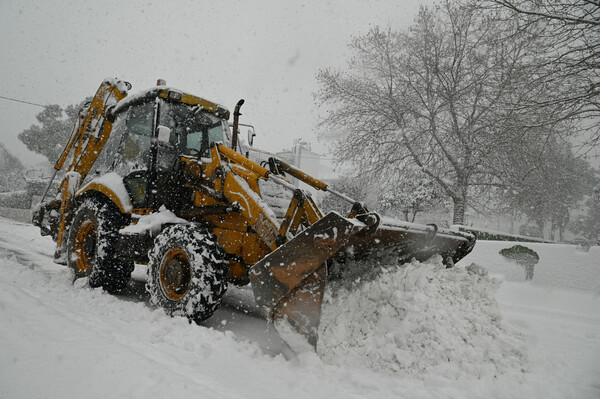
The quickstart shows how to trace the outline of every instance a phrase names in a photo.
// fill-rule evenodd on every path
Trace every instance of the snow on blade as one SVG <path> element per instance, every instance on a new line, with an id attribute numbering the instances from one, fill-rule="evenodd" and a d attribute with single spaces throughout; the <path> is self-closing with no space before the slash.
<path id="1" fill-rule="evenodd" d="M 523 338 L 503 327 L 500 310 L 494 296 L 499 282 L 488 277 L 485 269 L 474 264 L 466 268 L 445 269 L 440 257 L 422 263 L 415 261 L 399 266 L 391 262 L 368 269 L 362 275 L 354 271 L 346 272 L 346 278 L 332 283 L 325 292 L 317 349 L 320 356 L 327 363 L 367 369 L 388 374 L 411 375 L 417 377 L 432 374 L 452 379 L 468 377 L 494 377 L 507 371 L 519 371 L 527 367 Z M 365 270 L 365 264 L 347 264 L 345 269 L 356 268 Z"/>

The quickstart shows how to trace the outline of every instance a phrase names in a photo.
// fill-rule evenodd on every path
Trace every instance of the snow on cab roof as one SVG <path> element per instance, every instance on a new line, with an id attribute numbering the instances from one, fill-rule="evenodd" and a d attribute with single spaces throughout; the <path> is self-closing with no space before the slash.
<path id="1" fill-rule="evenodd" d="M 113 115 L 116 115 L 122 112 L 132 105 L 154 99 L 154 98 L 159 97 L 172 101 L 179 102 L 191 105 L 200 105 L 206 110 L 216 115 L 225 119 L 229 119 L 230 112 L 227 108 L 221 105 L 199 97 L 190 94 L 173 87 L 159 86 L 143 90 L 128 96 L 119 102 L 112 111 Z"/>

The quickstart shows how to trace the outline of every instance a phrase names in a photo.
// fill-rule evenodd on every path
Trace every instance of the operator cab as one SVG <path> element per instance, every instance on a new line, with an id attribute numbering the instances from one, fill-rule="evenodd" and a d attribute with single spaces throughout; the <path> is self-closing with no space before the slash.
<path id="1" fill-rule="evenodd" d="M 119 102 L 113 111 L 114 122 L 111 136 L 99 160 L 106 171 L 115 172 L 122 177 L 133 204 L 134 208 L 157 208 L 164 204 L 170 208 L 179 208 L 176 203 L 184 203 L 188 193 L 182 192 L 178 172 L 180 156 L 194 157 L 200 159 L 210 157 L 210 148 L 215 143 L 227 143 L 231 137 L 228 123 L 229 111 L 223 107 L 200 98 L 171 89 L 161 87 L 151 89 Z"/>
<path id="2" fill-rule="evenodd" d="M 157 140 L 159 148 L 158 166 L 159 170 L 168 171 L 175 167 L 181 155 L 203 158 L 210 158 L 210 148 L 215 143 L 224 143 L 229 133 L 229 127 L 226 121 L 209 112 L 205 111 L 199 104 L 191 106 L 186 104 L 163 101 L 160 108 L 160 113 Z"/>

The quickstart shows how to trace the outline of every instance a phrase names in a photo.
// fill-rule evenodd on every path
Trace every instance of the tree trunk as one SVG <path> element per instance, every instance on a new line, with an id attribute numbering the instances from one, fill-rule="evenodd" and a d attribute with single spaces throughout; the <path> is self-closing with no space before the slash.
<path id="1" fill-rule="evenodd" d="M 453 198 L 454 203 L 453 218 L 453 224 L 464 225 L 466 202 L 464 199 L 459 199 L 455 198 L 454 200 Z"/>
<path id="2" fill-rule="evenodd" d="M 416 216 L 418 212 L 416 211 L 415 210 L 412 214 L 412 218 L 411 218 L 410 222 L 414 223 L 416 218 Z"/>
<path id="3" fill-rule="evenodd" d="M 543 220 L 537 220 L 536 223 L 540 231 L 540 238 L 545 239 L 545 224 Z"/>
<path id="4" fill-rule="evenodd" d="M 559 226 L 559 240 L 560 242 L 564 242 L 564 235 L 565 227 L 566 226 L 563 225 Z"/>

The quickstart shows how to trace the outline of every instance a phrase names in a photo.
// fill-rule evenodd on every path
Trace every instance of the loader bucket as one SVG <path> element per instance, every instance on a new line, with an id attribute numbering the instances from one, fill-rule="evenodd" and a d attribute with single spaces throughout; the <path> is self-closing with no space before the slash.
<path id="1" fill-rule="evenodd" d="M 320 322 L 321 306 L 327 274 L 326 263 L 331 258 L 343 263 L 347 258 L 357 259 L 377 257 L 381 254 L 396 257 L 401 264 L 414 258 L 421 261 L 439 253 L 448 267 L 452 265 L 470 252 L 475 242 L 474 235 L 445 230 L 439 231 L 435 225 L 422 225 L 390 220 L 379 223 L 379 217 L 375 214 L 361 215 L 360 220 L 345 218 L 334 212 L 332 212 L 271 253 L 253 266 L 250 272 L 250 278 L 255 299 L 264 317 L 273 322 L 284 319 L 298 332 L 307 337 L 310 344 L 316 347 L 318 326 Z"/>
<path id="2" fill-rule="evenodd" d="M 325 262 L 349 242 L 350 237 L 364 229 L 367 225 L 355 220 L 345 218 L 334 212 L 332 212 L 321 219 L 254 265 L 250 271 L 250 279 L 255 299 L 264 317 L 271 321 L 286 319 L 295 330 L 306 336 L 311 344 L 315 347 L 317 338 L 317 329 L 320 319 L 321 305 L 326 277 Z"/>

